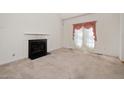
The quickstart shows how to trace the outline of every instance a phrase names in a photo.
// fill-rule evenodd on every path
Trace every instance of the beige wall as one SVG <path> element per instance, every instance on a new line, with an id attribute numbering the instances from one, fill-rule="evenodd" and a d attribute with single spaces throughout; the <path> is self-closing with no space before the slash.
<path id="1" fill-rule="evenodd" d="M 124 60 L 124 14 L 120 14 L 120 32 L 121 30 L 120 37 L 120 43 L 121 41 L 120 46 L 120 58 L 123 62 Z"/>
<path id="2" fill-rule="evenodd" d="M 34 38 L 44 38 L 40 36 L 28 36 L 23 34 L 26 32 L 47 33 L 50 35 L 46 38 L 48 38 L 48 51 L 50 51 L 61 47 L 61 25 L 61 21 L 56 14 L 47 14 L 43 13 L 45 14 L 0 14 L 0 64 L 8 63 L 9 62 L 20 59 L 28 57 L 27 56 L 28 50 L 27 41 L 28 39 L 33 37 Z M 15 54 L 15 56 L 14 57 L 11 55 Z"/>
<path id="3" fill-rule="evenodd" d="M 64 34 L 63 46 L 66 47 L 70 48 L 74 48 L 74 44 L 72 38 L 73 29 L 72 24 L 85 22 L 90 21 L 96 20 L 97 22 L 96 26 L 97 36 L 96 46 L 95 47 L 94 52 L 100 53 L 113 56 L 118 56 L 119 58 L 120 50 L 119 52 L 120 46 L 120 14 L 111 14 L 107 13 L 103 14 L 98 13 L 96 14 L 91 14 L 84 16 L 71 19 L 67 20 L 64 21 L 64 30 L 63 34 Z"/>

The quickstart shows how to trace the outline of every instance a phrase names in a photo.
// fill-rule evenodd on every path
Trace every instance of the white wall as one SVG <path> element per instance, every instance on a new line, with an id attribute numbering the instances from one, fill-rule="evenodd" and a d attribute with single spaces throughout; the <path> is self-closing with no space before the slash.
<path id="1" fill-rule="evenodd" d="M 60 17 L 64 20 L 65 19 L 71 18 L 76 16 L 85 15 L 87 13 L 63 13 L 61 15 L 60 13 Z"/>
<path id="2" fill-rule="evenodd" d="M 28 57 L 27 56 L 28 51 L 27 44 L 27 40 L 32 37 L 30 36 L 24 35 L 25 32 L 41 32 L 50 34 L 50 36 L 46 38 L 48 38 L 48 51 L 50 51 L 61 47 L 61 37 L 60 39 L 61 31 L 61 21 L 56 14 L 0 14 L 0 64 L 8 63 L 9 62 L 20 59 Z M 39 36 L 31 36 L 33 37 L 40 38 Z M 13 56 L 11 55 L 15 53 L 15 56 Z"/>
<path id="3" fill-rule="evenodd" d="M 121 30 L 120 37 L 120 43 L 121 41 L 120 46 L 120 58 L 123 62 L 124 60 L 124 14 L 120 14 L 120 32 Z"/>
<path id="4" fill-rule="evenodd" d="M 97 40 L 96 45 L 94 51 L 95 52 L 104 54 L 114 56 L 118 56 L 119 58 L 120 52 L 120 41 L 119 43 L 120 39 L 120 14 L 108 14 L 110 13 L 104 14 L 100 14 L 100 13 L 98 14 L 92 14 L 84 16 L 71 19 L 67 20 L 64 21 L 64 38 L 63 43 L 64 47 L 73 48 L 74 48 L 74 44 L 72 38 L 73 28 L 72 24 L 78 23 L 82 23 L 84 22 L 96 20 L 97 22 L 96 26 L 97 36 Z"/>
<path id="5" fill-rule="evenodd" d="M 108 14 L 92 14 L 76 18 L 67 20 L 64 21 L 64 26 L 62 29 L 62 23 L 60 19 L 57 14 L 0 14 L 0 64 L 2 64 L 10 62 L 16 60 L 26 58 L 28 55 L 27 39 L 38 38 L 43 38 L 45 37 L 37 36 L 28 36 L 23 34 L 26 32 L 41 32 L 50 34 L 51 35 L 47 37 L 48 39 L 48 51 L 49 51 L 63 47 L 62 46 L 62 41 L 64 47 L 74 48 L 74 44 L 72 38 L 72 24 L 90 21 L 95 20 L 97 20 L 97 28 L 96 26 L 97 32 L 97 37 L 98 39 L 96 43 L 96 48 L 95 46 L 94 52 L 96 52 L 114 56 L 120 56 L 121 59 L 124 59 L 124 55 L 122 51 L 124 51 L 124 43 L 122 42 L 124 34 L 124 26 L 121 26 L 121 30 L 122 29 L 120 32 L 120 23 L 124 24 L 124 18 L 124 14 L 122 15 L 121 16 L 123 16 L 122 20 L 123 20 L 122 22 L 120 22 L 120 18 L 120 14 L 110 14 L 106 13 Z M 15 53 L 15 57 L 11 55 Z M 122 44 L 120 44 L 120 39 L 121 41 Z M 64 30 L 63 32 L 62 34 L 62 30 Z M 121 34 L 121 39 L 120 37 Z"/>

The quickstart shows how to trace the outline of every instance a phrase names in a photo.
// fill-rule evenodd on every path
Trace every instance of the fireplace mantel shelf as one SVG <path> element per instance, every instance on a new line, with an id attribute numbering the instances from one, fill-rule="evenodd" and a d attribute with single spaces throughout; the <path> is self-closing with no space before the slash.
<path id="1" fill-rule="evenodd" d="M 42 33 L 30 33 L 28 32 L 23 34 L 28 35 L 48 35 L 50 34 Z"/>

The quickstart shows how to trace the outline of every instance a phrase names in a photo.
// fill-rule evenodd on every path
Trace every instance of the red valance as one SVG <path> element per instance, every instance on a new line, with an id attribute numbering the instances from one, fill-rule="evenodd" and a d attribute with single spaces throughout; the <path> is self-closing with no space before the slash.
<path id="1" fill-rule="evenodd" d="M 97 40 L 96 35 L 96 21 L 93 21 L 89 22 L 81 23 L 77 24 L 73 24 L 73 37 L 76 29 L 78 29 L 76 30 L 83 28 L 84 28 L 88 29 L 92 27 L 93 29 L 94 39 Z"/>

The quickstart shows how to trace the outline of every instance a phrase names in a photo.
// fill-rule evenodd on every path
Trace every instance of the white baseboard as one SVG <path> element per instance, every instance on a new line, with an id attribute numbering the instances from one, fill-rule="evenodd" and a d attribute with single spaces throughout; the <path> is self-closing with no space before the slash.
<path id="1" fill-rule="evenodd" d="M 10 63 L 21 60 L 28 59 L 26 57 L 22 57 L 20 58 L 7 61 L 0 62 L 0 65 L 2 65 Z"/>
<path id="2" fill-rule="evenodd" d="M 8 58 L 8 61 L 2 61 L 1 60 L 0 65 L 2 65 L 10 63 L 21 60 L 27 59 L 29 57 L 27 56 L 18 58 L 12 59 L 9 60 Z M 53 51 L 54 50 L 62 48 L 60 46 L 59 48 L 55 48 L 48 51 L 49 52 Z"/>

